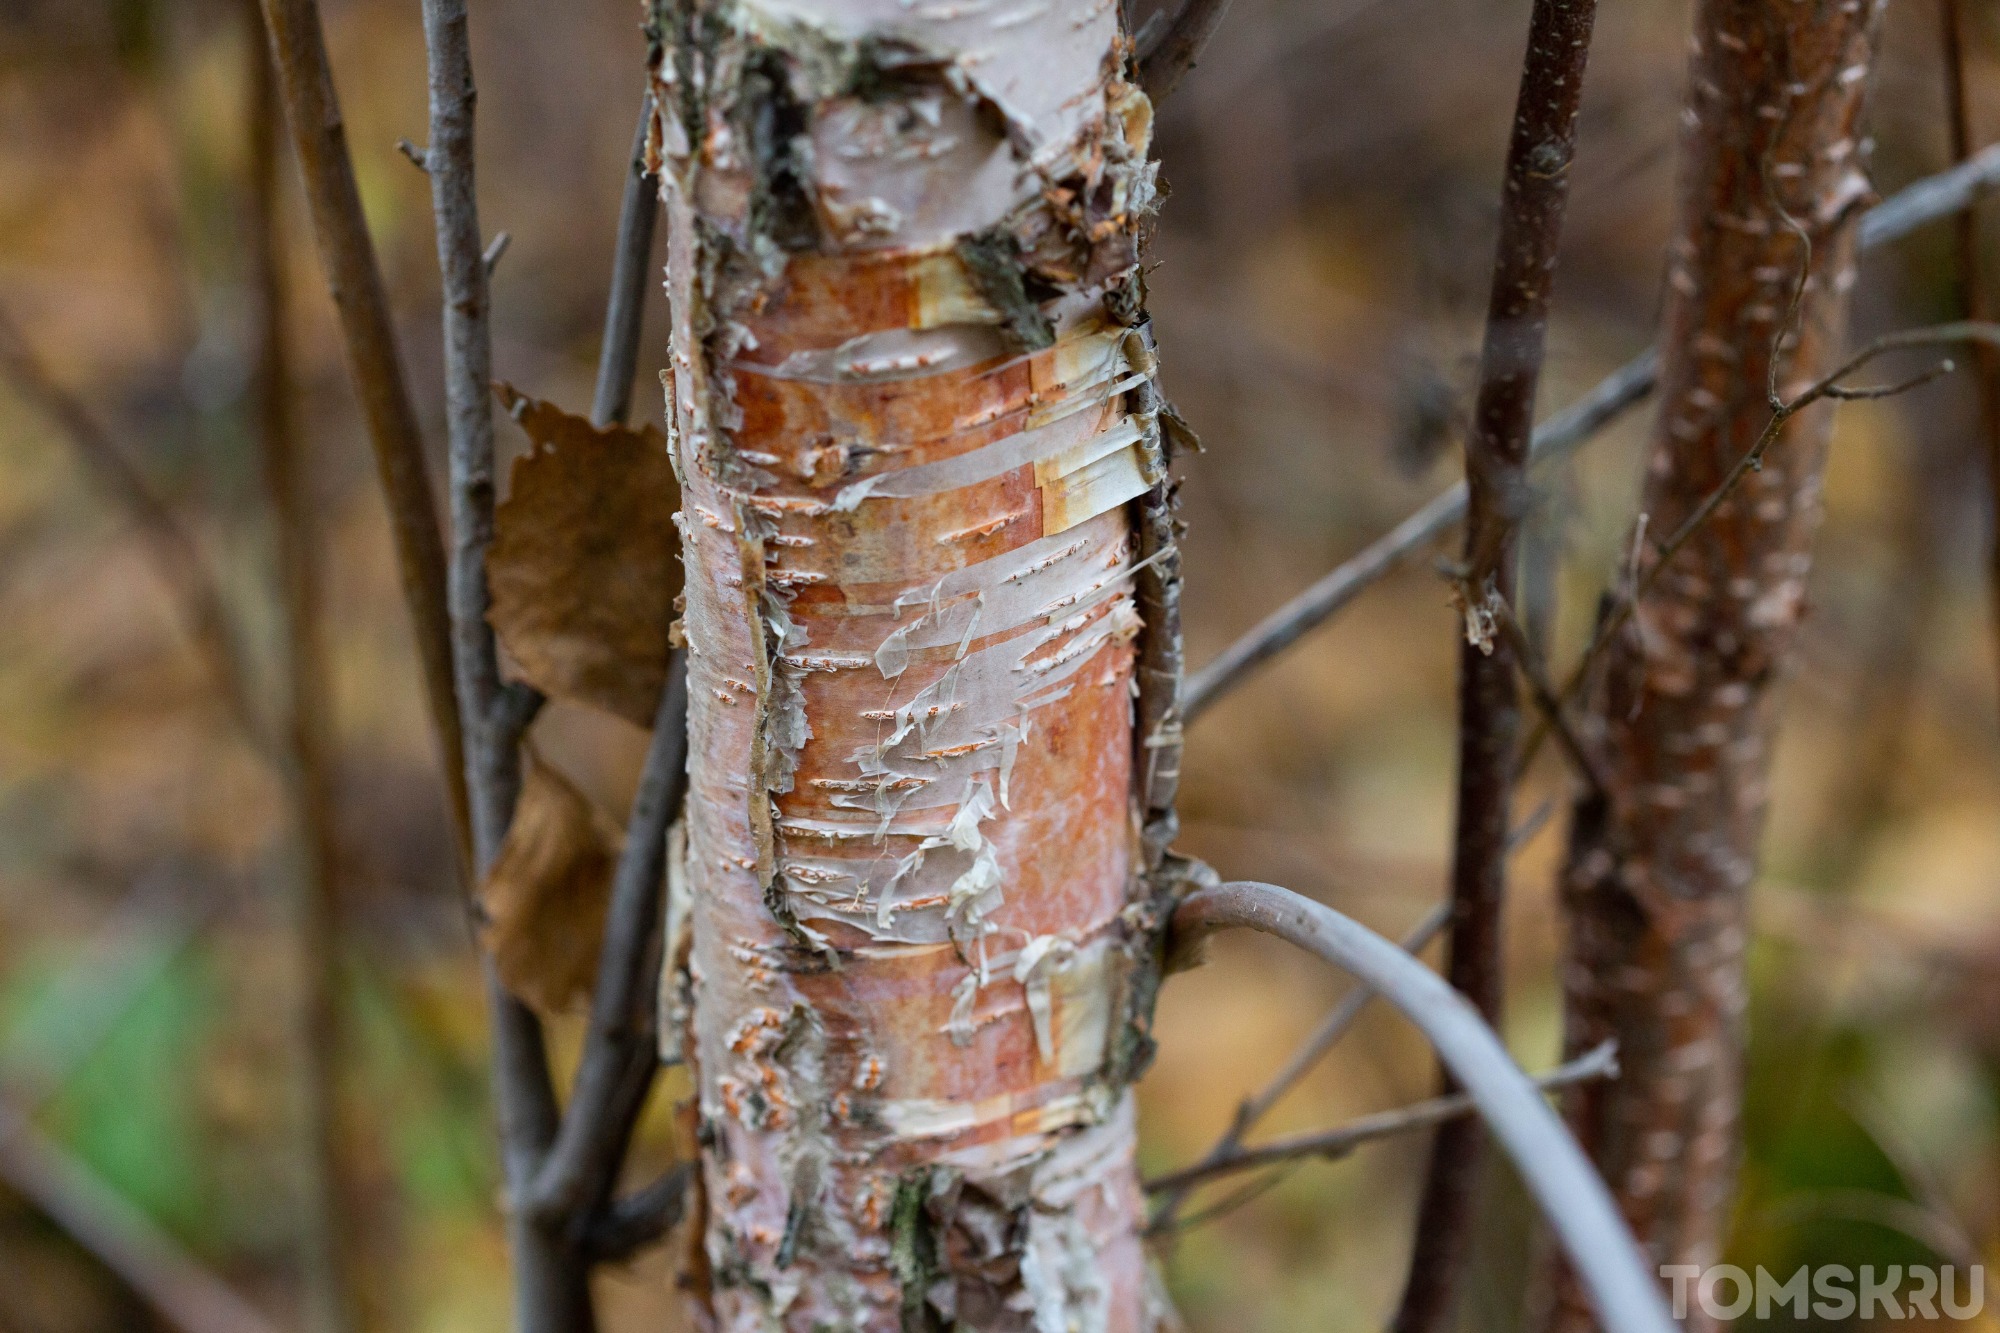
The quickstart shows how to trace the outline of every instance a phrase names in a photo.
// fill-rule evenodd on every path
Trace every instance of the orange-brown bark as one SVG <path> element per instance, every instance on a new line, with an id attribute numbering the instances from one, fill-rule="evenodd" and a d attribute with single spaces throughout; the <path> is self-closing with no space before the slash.
<path id="1" fill-rule="evenodd" d="M 1789 424 L 1761 469 L 1720 505 L 1656 579 L 1609 653 L 1597 713 L 1608 792 L 1579 804 L 1563 884 L 1571 936 L 1565 979 L 1568 1048 L 1577 1053 L 1615 1036 L 1623 1077 L 1571 1094 L 1570 1122 L 1599 1163 L 1637 1234 L 1659 1264 L 1717 1262 L 1731 1202 L 1739 1140 L 1746 892 L 1754 876 L 1780 679 L 1802 614 L 1831 413 L 1821 405 Z M 1875 0 L 1797 4 L 1765 0 L 1701 0 L 1693 37 L 1676 234 L 1670 258 L 1661 413 L 1647 464 L 1641 510 L 1653 539 L 1675 531 L 1717 487 L 1769 422 L 1773 346 L 1785 335 L 1775 385 L 1787 397 L 1826 372 L 1840 347 L 1852 274 L 1852 224 L 1867 196 L 1860 121 L 1879 7 Z M 1559 1304 L 1558 1327 L 1589 1328 L 1589 1317 L 1570 1291 Z"/>
<path id="2" fill-rule="evenodd" d="M 673 313 L 669 441 L 682 478 L 692 786 L 672 891 L 689 928 L 683 989 L 703 1144 L 705 1315 L 719 1329 L 1142 1329 L 1150 1325 L 1129 1097 L 1115 1053 L 1151 957 L 1134 775 L 1135 541 L 1129 503 L 1162 483 L 1161 449 L 1134 286 L 1137 222 L 1150 200 L 1147 103 L 1119 74 L 1124 52 L 1110 8 L 1072 3 L 1027 11 L 1008 24 L 887 5 L 673 11 L 656 76 Z"/>

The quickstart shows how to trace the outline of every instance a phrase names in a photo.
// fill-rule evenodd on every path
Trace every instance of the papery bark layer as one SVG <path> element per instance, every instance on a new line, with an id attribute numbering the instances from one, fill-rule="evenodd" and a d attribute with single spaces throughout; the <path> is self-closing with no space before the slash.
<path id="1" fill-rule="evenodd" d="M 1135 270 L 1139 221 L 1152 203 L 1149 104 L 1126 80 L 1116 11 L 1107 4 L 760 3 L 657 7 L 653 154 L 663 167 L 673 313 L 668 436 L 682 485 L 692 787 L 669 890 L 681 954 L 668 985 L 697 1081 L 705 1204 L 700 1309 L 717 1328 L 1134 1330 L 1151 1327 L 1125 1061 L 1116 1061 L 1154 956 L 1133 765 L 1134 498 L 1164 492 L 1160 432 Z"/>

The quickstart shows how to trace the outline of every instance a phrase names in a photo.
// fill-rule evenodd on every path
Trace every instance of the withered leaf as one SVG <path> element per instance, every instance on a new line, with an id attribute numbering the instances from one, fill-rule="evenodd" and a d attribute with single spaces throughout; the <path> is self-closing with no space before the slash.
<path id="1" fill-rule="evenodd" d="M 595 427 L 589 421 L 503 385 L 495 386 L 502 404 L 522 426 L 534 446 L 513 464 L 509 497 L 495 510 L 496 533 L 487 561 L 491 598 L 488 619 L 523 676 L 546 694 L 588 703 L 650 727 L 666 674 L 669 628 L 682 581 L 678 534 L 672 522 L 680 497 L 663 436 L 657 428 Z"/>
<path id="2" fill-rule="evenodd" d="M 508 990 L 546 1015 L 569 1011 L 587 1003 L 594 980 L 619 842 L 618 830 L 579 790 L 528 746 L 522 788 L 512 826 L 479 890 L 480 933 Z"/>

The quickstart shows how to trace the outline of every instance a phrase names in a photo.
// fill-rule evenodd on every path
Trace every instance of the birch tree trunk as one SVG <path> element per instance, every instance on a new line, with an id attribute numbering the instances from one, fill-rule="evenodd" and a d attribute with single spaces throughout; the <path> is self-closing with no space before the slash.
<path id="1" fill-rule="evenodd" d="M 653 11 L 656 160 L 670 235 L 669 443 L 682 480 L 690 714 L 690 799 L 670 875 L 670 996 L 697 1079 L 704 1203 L 695 1285 L 704 1318 L 717 1329 L 1143 1330 L 1161 1318 L 1142 1255 L 1129 1083 L 1143 1063 L 1160 922 L 1154 905 L 1177 752 L 1177 713 L 1155 690 L 1138 708 L 1150 744 L 1135 745 L 1135 660 L 1170 687 L 1179 677 L 1162 614 L 1142 643 L 1139 602 L 1159 602 L 1171 559 L 1160 429 L 1136 263 L 1139 221 L 1153 204 L 1149 102 L 1125 77 L 1127 47 L 1110 0 L 943 3 L 931 0 L 659 0 Z"/>
<path id="2" fill-rule="evenodd" d="M 1597 713 L 1608 793 L 1578 804 L 1562 886 L 1571 934 L 1565 979 L 1568 1049 L 1579 1052 L 1615 1036 L 1624 1076 L 1571 1094 L 1570 1119 L 1658 1264 L 1714 1264 L 1725 1236 L 1739 1146 L 1746 892 L 1755 873 L 1780 678 L 1802 613 L 1832 409 L 1828 403 L 1789 423 L 1767 460 L 1680 549 L 1611 647 Z M 1677 227 L 1670 255 L 1660 414 L 1645 473 L 1640 571 L 1650 568 L 1654 540 L 1678 529 L 1750 448 L 1771 418 L 1770 388 L 1789 395 L 1828 371 L 1841 346 L 1852 273 L 1852 223 L 1870 192 L 1863 170 L 1860 123 L 1880 0 L 1700 0 L 1691 47 Z M 1558 1301 L 1557 1328 L 1589 1328 L 1591 1320 L 1570 1286 Z"/>

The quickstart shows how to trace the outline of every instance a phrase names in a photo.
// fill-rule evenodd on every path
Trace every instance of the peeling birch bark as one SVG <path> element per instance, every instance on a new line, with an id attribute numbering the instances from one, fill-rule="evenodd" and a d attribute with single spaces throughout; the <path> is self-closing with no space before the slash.
<path id="1" fill-rule="evenodd" d="M 1832 409 L 1826 404 L 1790 423 L 1764 463 L 1680 549 L 1611 647 L 1597 710 L 1609 797 L 1579 804 L 1562 886 L 1572 935 L 1565 977 L 1568 1049 L 1575 1054 L 1615 1036 L 1624 1077 L 1570 1094 L 1570 1122 L 1605 1174 L 1636 1234 L 1658 1263 L 1714 1264 L 1724 1239 L 1739 1143 L 1746 892 L 1755 872 L 1780 680 L 1801 618 Z M 1654 537 L 1675 531 L 1713 491 L 1770 422 L 1771 353 L 1798 289 L 1797 316 L 1774 383 L 1788 397 L 1830 370 L 1840 350 L 1852 277 L 1854 222 L 1868 197 L 1860 123 L 1880 0 L 1798 4 L 1753 0 L 1702 0 L 1696 18 L 1683 129 L 1679 218 L 1670 256 L 1660 411 L 1640 506 Z M 1590 1318 L 1570 1288 L 1559 1297 L 1554 1327 L 1588 1329 Z"/>
<path id="2" fill-rule="evenodd" d="M 653 8 L 655 119 L 648 156 L 659 165 L 669 238 L 669 446 L 682 482 L 690 711 L 690 797 L 669 896 L 687 916 L 684 1047 L 695 1064 L 705 1205 L 697 1305 L 719 1330 L 1144 1330 L 1163 1317 L 1142 1256 L 1131 1099 L 1156 972 L 1177 732 L 1178 653 L 1142 631 L 1137 601 L 1164 608 L 1175 597 L 1170 502 L 1137 265 L 1139 223 L 1153 205 L 1149 102 L 1125 77 L 1129 51 L 1108 1 L 664 0 Z M 1134 746 L 1135 658 L 1171 687 L 1143 692 L 1151 747 Z"/>

